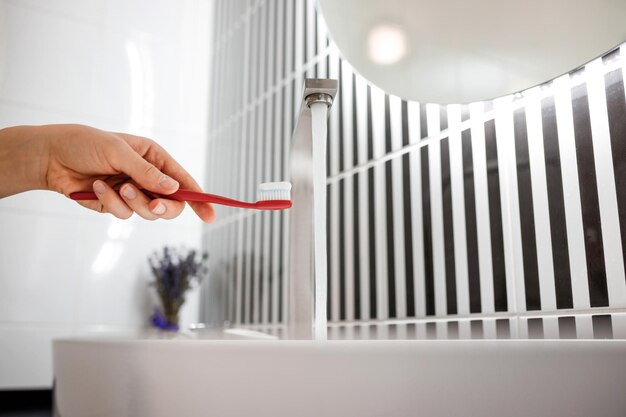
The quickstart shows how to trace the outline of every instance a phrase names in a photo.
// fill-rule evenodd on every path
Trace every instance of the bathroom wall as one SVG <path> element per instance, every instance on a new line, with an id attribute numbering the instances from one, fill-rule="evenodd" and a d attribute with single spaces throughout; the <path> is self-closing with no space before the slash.
<path id="1" fill-rule="evenodd" d="M 207 2 L 198 0 L 168 1 L 74 0 L 35 1 L 29 0 L 1 0 L 0 5 L 0 127 L 24 124 L 83 123 L 107 130 L 122 131 L 147 136 L 157 140 L 198 179 L 203 178 L 206 146 L 209 30 L 212 10 Z M 189 210 L 175 221 L 148 222 L 136 217 L 126 221 L 88 211 L 58 194 L 41 191 L 0 199 L 0 389 L 52 386 L 51 339 L 76 335 L 126 332 L 145 327 L 153 304 L 148 292 L 148 282 L 152 279 L 145 260 L 151 252 L 165 245 L 201 246 L 201 224 Z M 197 293 L 183 315 L 183 322 L 197 322 Z"/>
<path id="2" fill-rule="evenodd" d="M 570 73 L 529 91 L 491 101 L 449 106 L 403 101 L 370 84 L 346 63 L 330 38 L 313 0 L 215 1 L 214 69 L 210 92 L 211 103 L 207 183 L 212 191 L 253 200 L 256 183 L 288 179 L 290 139 L 300 102 L 303 76 L 339 78 L 340 91 L 329 118 L 328 195 L 329 335 L 335 338 L 626 338 L 626 145 L 625 46 Z M 225 295 L 222 302 L 202 302 L 206 320 L 282 333 L 286 310 L 287 213 L 240 212 L 221 208 L 217 222 L 205 230 L 205 244 L 213 255 L 211 290 Z"/>

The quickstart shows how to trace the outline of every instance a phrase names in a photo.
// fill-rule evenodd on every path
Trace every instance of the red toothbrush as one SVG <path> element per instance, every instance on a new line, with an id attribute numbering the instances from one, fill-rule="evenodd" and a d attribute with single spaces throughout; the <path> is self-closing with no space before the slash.
<path id="1" fill-rule="evenodd" d="M 162 198 L 180 201 L 193 202 L 200 202 L 211 203 L 235 207 L 262 210 L 282 210 L 290 208 L 292 204 L 290 197 L 291 184 L 288 182 L 275 182 L 273 183 L 263 183 L 259 185 L 257 195 L 257 201 L 253 203 L 240 201 L 212 194 L 198 192 L 185 189 L 180 189 L 172 194 L 164 195 L 141 189 L 145 194 L 152 198 Z M 98 200 L 94 192 L 75 192 L 70 194 L 70 198 L 74 200 Z"/>

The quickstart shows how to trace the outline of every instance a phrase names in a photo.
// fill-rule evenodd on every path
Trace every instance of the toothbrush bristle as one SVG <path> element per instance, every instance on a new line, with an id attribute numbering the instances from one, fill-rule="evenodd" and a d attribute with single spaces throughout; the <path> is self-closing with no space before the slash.
<path id="1" fill-rule="evenodd" d="M 288 182 L 272 182 L 270 183 L 263 183 L 258 186 L 257 197 L 257 201 L 263 201 L 286 200 L 291 200 L 290 192 L 292 185 Z"/>

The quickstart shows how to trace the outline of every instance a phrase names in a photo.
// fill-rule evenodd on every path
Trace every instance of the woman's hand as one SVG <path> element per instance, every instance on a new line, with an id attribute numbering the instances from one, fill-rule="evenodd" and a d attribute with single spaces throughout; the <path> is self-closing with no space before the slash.
<path id="1" fill-rule="evenodd" d="M 46 189 L 56 191 L 67 196 L 73 192 L 93 189 L 99 200 L 77 202 L 85 207 L 100 212 L 108 212 L 121 219 L 128 219 L 134 212 L 151 221 L 159 218 L 170 219 L 180 215 L 186 203 L 162 198 L 151 200 L 140 188 L 160 194 L 171 194 L 180 187 L 197 191 L 202 190 L 192 177 L 162 148 L 152 140 L 127 134 L 108 132 L 81 125 L 50 125 L 46 126 L 24 126 L 0 130 L 0 197 L 32 189 Z M 204 222 L 211 222 L 214 218 L 214 211 L 209 203 L 190 203 L 191 207 Z M 5 187 L 1 184 L 13 177 L 17 177 L 13 185 Z M 10 167 L 15 158 L 21 167 Z"/>

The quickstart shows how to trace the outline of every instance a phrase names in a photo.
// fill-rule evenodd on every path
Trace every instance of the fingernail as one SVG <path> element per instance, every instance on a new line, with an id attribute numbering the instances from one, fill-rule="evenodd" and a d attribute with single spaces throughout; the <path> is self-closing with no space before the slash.
<path id="1" fill-rule="evenodd" d="M 167 189 L 172 189 L 178 187 L 178 182 L 171 178 L 171 177 L 165 175 L 161 178 L 160 183 L 161 187 Z"/>
<path id="2" fill-rule="evenodd" d="M 132 186 L 126 185 L 121 190 L 122 195 L 126 198 L 130 200 L 132 200 L 136 198 L 137 194 L 135 190 L 134 190 Z"/>
<path id="3" fill-rule="evenodd" d="M 93 185 L 93 188 L 96 194 L 104 194 L 106 191 L 106 187 L 103 182 L 98 180 L 99 181 L 95 181 Z"/>
<path id="4" fill-rule="evenodd" d="M 152 211 L 154 214 L 161 215 L 165 213 L 166 212 L 166 208 L 164 204 L 162 203 L 158 203 L 157 205 Z"/>

